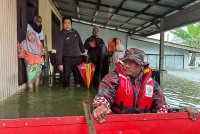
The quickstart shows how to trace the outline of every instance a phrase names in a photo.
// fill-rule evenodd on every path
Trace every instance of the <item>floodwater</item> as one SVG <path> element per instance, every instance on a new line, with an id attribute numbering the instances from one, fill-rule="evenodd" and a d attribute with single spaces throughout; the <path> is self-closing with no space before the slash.
<path id="1" fill-rule="evenodd" d="M 84 114 L 82 106 L 82 100 L 92 100 L 97 91 L 96 87 L 89 90 L 82 88 L 78 88 L 72 87 L 68 90 L 65 90 L 58 84 L 52 87 L 45 86 L 41 87 L 36 90 L 32 91 L 26 89 L 19 92 L 10 97 L 6 100 L 0 102 L 0 118 L 16 118 L 39 117 L 67 116 L 76 115 L 82 115 Z M 187 79 L 181 76 L 176 72 L 171 72 L 165 73 L 164 78 L 164 95 L 165 93 L 167 103 L 173 106 L 181 106 L 192 105 L 200 109 L 200 91 L 199 84 L 200 86 L 200 81 L 192 81 L 192 79 Z M 197 73 L 194 73 L 196 78 Z M 193 73 L 188 72 L 189 75 Z"/>
<path id="2" fill-rule="evenodd" d="M 57 85 L 57 86 L 50 87 L 46 86 L 40 87 L 39 89 L 31 91 L 27 89 L 19 92 L 7 99 L 7 100 L 0 102 L 0 118 L 17 118 L 38 117 L 45 117 L 62 116 L 79 115 L 83 115 L 84 113 L 82 106 L 82 101 L 85 100 L 92 100 L 94 95 L 97 91 L 93 89 L 89 90 L 81 87 L 80 88 L 70 87 L 70 89 L 63 89 L 62 86 Z"/>
<path id="3" fill-rule="evenodd" d="M 200 109 L 200 86 L 199 88 L 200 83 L 200 79 L 199 75 L 200 75 L 200 69 L 194 70 L 187 69 L 187 70 L 172 71 L 168 71 L 168 73 L 164 75 L 164 95 L 165 93 L 167 103 L 171 105 L 172 106 L 184 106 L 191 105 Z"/>

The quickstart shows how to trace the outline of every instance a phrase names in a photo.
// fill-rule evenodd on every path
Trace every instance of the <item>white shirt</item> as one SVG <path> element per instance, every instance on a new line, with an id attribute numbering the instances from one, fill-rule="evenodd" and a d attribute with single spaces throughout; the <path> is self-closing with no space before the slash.
<path id="1" fill-rule="evenodd" d="M 43 31 L 42 29 L 41 32 L 38 34 L 36 31 L 37 37 L 39 40 L 44 40 L 44 36 Z M 30 30 L 34 30 L 29 23 L 27 26 L 27 31 Z"/>

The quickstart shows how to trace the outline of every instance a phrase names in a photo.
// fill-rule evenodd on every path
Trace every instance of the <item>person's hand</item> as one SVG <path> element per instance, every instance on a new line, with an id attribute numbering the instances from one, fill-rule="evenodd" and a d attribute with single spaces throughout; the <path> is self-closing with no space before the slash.
<path id="1" fill-rule="evenodd" d="M 45 49 L 42 49 L 42 55 L 46 55 L 47 53 Z"/>
<path id="2" fill-rule="evenodd" d="M 59 71 L 63 72 L 63 65 L 59 65 L 58 67 Z"/>
<path id="3" fill-rule="evenodd" d="M 94 48 L 96 46 L 94 42 L 91 42 L 89 43 L 92 48 Z"/>
<path id="4" fill-rule="evenodd" d="M 190 118 L 193 120 L 196 120 L 197 117 L 198 119 L 199 113 L 198 109 L 191 106 L 188 106 L 179 111 L 185 112 L 184 111 L 189 113 L 190 114 Z"/>
<path id="5" fill-rule="evenodd" d="M 17 46 L 18 53 L 20 53 L 20 51 L 21 51 L 19 42 L 18 41 Z"/>
<path id="6" fill-rule="evenodd" d="M 108 114 L 111 113 L 111 110 L 106 107 L 107 106 L 102 105 L 97 107 L 92 111 L 92 114 L 95 119 L 101 123 L 103 123 L 105 120 Z"/>

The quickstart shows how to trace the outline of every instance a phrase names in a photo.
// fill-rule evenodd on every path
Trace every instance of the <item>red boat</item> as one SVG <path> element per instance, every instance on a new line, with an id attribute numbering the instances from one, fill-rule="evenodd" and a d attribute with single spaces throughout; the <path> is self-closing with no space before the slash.
<path id="1" fill-rule="evenodd" d="M 109 115 L 106 120 L 106 122 L 101 124 L 94 120 L 93 119 L 95 131 L 92 133 L 103 134 L 200 134 L 199 128 L 200 124 L 200 118 L 197 118 L 197 120 L 193 121 L 190 119 L 188 113 L 184 112 L 178 112 L 180 113 L 157 114 L 141 114 L 113 115 Z M 84 116 L 70 116 L 68 117 L 61 117 L 39 118 L 35 118 L 13 119 L 0 119 L 0 134 L 88 134 L 88 127 Z"/>

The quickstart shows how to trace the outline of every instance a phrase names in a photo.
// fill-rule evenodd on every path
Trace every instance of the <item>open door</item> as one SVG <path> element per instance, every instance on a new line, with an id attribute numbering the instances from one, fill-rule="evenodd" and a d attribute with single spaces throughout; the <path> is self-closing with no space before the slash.
<path id="1" fill-rule="evenodd" d="M 52 16 L 52 49 L 56 49 L 56 39 L 60 30 L 61 23 L 59 19 L 57 17 L 53 12 L 51 12 Z"/>
<path id="2" fill-rule="evenodd" d="M 19 43 L 20 43 L 24 40 L 26 36 L 27 22 L 27 0 L 17 0 L 17 38 Z M 23 59 L 18 58 L 18 84 L 20 85 L 26 82 L 26 70 L 25 66 L 24 61 Z"/>
<path id="3" fill-rule="evenodd" d="M 31 19 L 37 14 L 38 8 L 38 0 L 17 0 L 17 38 L 19 43 L 21 43 L 26 37 L 27 26 L 27 22 Z M 23 59 L 18 59 L 18 84 L 20 85 L 27 82 L 26 74 L 26 68 Z"/>

